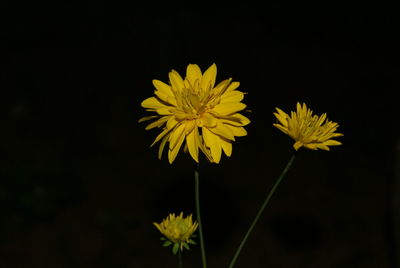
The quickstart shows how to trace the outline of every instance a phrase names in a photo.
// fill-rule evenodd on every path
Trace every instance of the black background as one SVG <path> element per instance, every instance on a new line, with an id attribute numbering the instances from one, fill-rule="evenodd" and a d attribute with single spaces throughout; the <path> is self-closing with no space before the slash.
<path id="1" fill-rule="evenodd" d="M 209 267 L 226 267 L 262 201 L 291 155 L 293 141 L 273 127 L 275 106 L 287 111 L 293 110 L 297 101 L 304 102 L 318 114 L 327 112 L 329 118 L 339 123 L 343 146 L 335 147 L 329 152 L 300 150 L 297 159 L 255 229 L 237 262 L 238 267 L 398 267 L 396 184 L 395 177 L 396 141 L 400 137 L 396 93 L 399 88 L 399 16 L 394 6 L 313 4 L 268 4 L 264 7 L 247 4 L 218 7 L 214 4 L 196 3 L 191 6 L 149 3 L 140 7 L 133 3 L 55 3 L 1 4 L 1 43 L 0 78 L 2 121 L 0 150 L 2 155 L 0 185 L 0 267 L 176 267 L 176 259 L 159 242 L 160 235 L 151 223 L 166 217 L 171 212 L 194 213 L 194 161 L 181 152 L 172 166 L 165 158 L 157 160 L 157 147 L 148 149 L 158 131 L 146 131 L 137 121 L 147 114 L 139 103 L 153 94 L 152 78 L 167 82 L 169 70 L 174 69 L 184 75 L 188 63 L 197 63 L 203 71 L 214 62 L 218 68 L 217 82 L 230 77 L 241 83 L 240 89 L 248 93 L 244 100 L 251 112 L 245 113 L 253 122 L 247 127 L 248 135 L 234 142 L 232 158 L 224 157 L 218 166 L 202 162 L 200 171 L 203 222 Z M 199 246 L 183 254 L 186 267 L 200 267 Z"/>

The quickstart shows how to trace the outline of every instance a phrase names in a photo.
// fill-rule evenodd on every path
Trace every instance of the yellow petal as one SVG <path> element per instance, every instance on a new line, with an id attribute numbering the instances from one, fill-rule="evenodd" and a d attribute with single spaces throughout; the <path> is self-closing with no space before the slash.
<path id="1" fill-rule="evenodd" d="M 278 120 L 282 125 L 287 127 L 288 125 L 288 123 L 287 118 L 288 118 L 287 114 L 275 113 L 273 113 Z"/>
<path id="2" fill-rule="evenodd" d="M 168 152 L 168 156 L 169 162 L 171 165 L 172 163 L 175 159 L 184 140 L 185 140 L 185 136 L 184 133 L 182 133 L 179 138 L 175 146 L 174 146 L 172 150 L 170 145 L 170 148 Z"/>
<path id="3" fill-rule="evenodd" d="M 165 136 L 162 140 L 159 146 L 158 157 L 161 160 L 163 150 L 167 141 L 168 141 L 169 137 L 170 134 L 169 134 Z"/>
<path id="4" fill-rule="evenodd" d="M 172 87 L 172 89 L 179 92 L 184 88 L 184 83 L 182 78 L 179 73 L 174 70 L 173 70 L 169 73 L 169 77 Z"/>
<path id="5" fill-rule="evenodd" d="M 200 140 L 198 144 L 199 144 L 199 148 L 204 154 L 207 158 L 209 162 L 214 163 L 214 159 L 213 161 L 211 153 L 210 151 L 206 146 L 204 143 L 204 137 L 203 139 L 201 135 L 199 135 L 200 139 Z"/>
<path id="6" fill-rule="evenodd" d="M 192 132 L 196 125 L 196 121 L 194 120 L 186 120 L 185 125 L 185 134 L 187 135 Z"/>
<path id="7" fill-rule="evenodd" d="M 165 102 L 165 104 L 173 106 L 177 106 L 177 103 L 175 97 L 165 93 L 161 91 L 154 91 L 154 93 L 161 101 Z"/>
<path id="8" fill-rule="evenodd" d="M 159 127 L 165 124 L 165 123 L 169 118 L 169 116 L 165 116 L 153 122 L 146 126 L 145 130 L 149 130 L 156 127 Z"/>
<path id="9" fill-rule="evenodd" d="M 220 103 L 238 102 L 240 102 L 244 97 L 244 93 L 243 93 L 239 91 L 231 91 L 226 93 L 221 96 L 221 100 Z"/>
<path id="10" fill-rule="evenodd" d="M 171 116 L 170 118 L 169 116 L 169 119 L 166 124 L 166 128 L 168 129 L 172 129 L 176 126 L 178 122 L 175 118 L 175 116 Z"/>
<path id="11" fill-rule="evenodd" d="M 235 82 L 237 81 L 233 82 L 228 86 L 228 87 L 225 92 L 227 93 L 228 92 L 232 91 L 236 89 L 240 86 L 240 82 Z"/>
<path id="12" fill-rule="evenodd" d="M 301 104 L 302 103 L 297 102 L 296 106 L 297 112 L 300 117 L 305 117 L 308 111 L 307 107 L 305 103 Z M 311 110 L 310 112 L 312 113 Z"/>
<path id="13" fill-rule="evenodd" d="M 330 138 L 339 137 L 344 135 L 341 133 L 334 133 L 330 135 Z"/>
<path id="14" fill-rule="evenodd" d="M 150 111 L 154 111 L 156 112 L 160 115 L 170 115 L 172 114 L 171 110 L 171 106 L 166 106 L 162 108 L 158 108 Z"/>
<path id="15" fill-rule="evenodd" d="M 217 84 L 213 90 L 213 93 L 216 95 L 223 95 L 226 91 L 228 87 L 231 82 L 231 78 L 229 79 L 224 80 Z"/>
<path id="16" fill-rule="evenodd" d="M 329 141 L 324 141 L 326 142 L 322 143 L 328 146 L 335 146 L 342 145 L 342 143 L 338 141 L 334 140 L 327 140 Z"/>
<path id="17" fill-rule="evenodd" d="M 212 87 L 213 89 L 215 82 L 217 73 L 217 69 L 216 64 L 212 64 L 204 73 L 201 80 L 201 88 L 206 89 L 209 85 L 211 89 Z"/>
<path id="18" fill-rule="evenodd" d="M 150 108 L 155 109 L 168 107 L 166 105 L 161 102 L 160 101 L 160 100 L 155 97 L 151 97 L 149 98 L 148 98 L 143 101 L 142 100 L 141 106 L 144 108 Z"/>
<path id="19" fill-rule="evenodd" d="M 153 115 L 155 116 L 149 116 L 140 118 L 138 121 L 139 123 L 147 121 L 155 118 L 159 118 L 161 116 L 157 115 Z"/>
<path id="20" fill-rule="evenodd" d="M 185 124 L 183 123 L 182 123 L 178 125 L 172 130 L 171 129 L 171 133 L 169 141 L 169 149 L 171 150 L 175 148 L 181 139 L 185 134 L 184 132 L 185 128 Z"/>
<path id="21" fill-rule="evenodd" d="M 317 126 L 321 126 L 324 121 L 325 121 L 327 114 L 325 113 L 321 115 L 318 120 L 316 124 Z"/>
<path id="22" fill-rule="evenodd" d="M 218 116 L 219 119 L 224 123 L 229 124 L 235 126 L 243 126 L 248 125 L 251 121 L 246 117 L 238 113 L 235 113 L 235 114 L 224 116 Z"/>
<path id="23" fill-rule="evenodd" d="M 209 127 L 215 127 L 217 123 L 217 119 L 212 115 L 211 114 L 206 112 L 206 113 L 203 114 L 201 118 L 202 124 L 203 125 Z"/>
<path id="24" fill-rule="evenodd" d="M 298 141 L 296 141 L 293 146 L 296 151 L 305 144 L 301 143 L 303 142 Z"/>
<path id="25" fill-rule="evenodd" d="M 278 113 L 281 117 L 287 117 L 285 118 L 289 117 L 289 115 L 279 108 L 275 107 L 277 108 L 275 108 Z"/>
<path id="26" fill-rule="evenodd" d="M 302 146 L 309 149 L 313 150 L 317 150 L 318 148 L 317 144 L 313 143 L 309 143 L 311 144 L 303 144 Z"/>
<path id="27" fill-rule="evenodd" d="M 163 229 L 160 225 L 160 224 L 153 222 L 155 223 L 153 223 L 156 228 L 162 233 L 163 233 Z"/>
<path id="28" fill-rule="evenodd" d="M 176 120 L 181 121 L 187 118 L 187 114 L 183 111 L 179 109 L 172 109 L 171 111 L 175 117 Z"/>
<path id="29" fill-rule="evenodd" d="M 320 149 L 328 151 L 330 151 L 330 148 L 324 144 L 316 144 L 317 148 Z"/>
<path id="30" fill-rule="evenodd" d="M 221 158 L 221 154 L 222 150 L 221 149 L 220 138 L 214 134 L 209 130 L 206 128 L 202 128 L 202 132 L 205 144 L 210 149 L 213 160 L 215 163 L 219 163 Z"/>
<path id="31" fill-rule="evenodd" d="M 221 138 L 220 141 L 221 146 L 226 156 L 230 157 L 232 153 L 232 145 L 231 141 L 227 140 L 223 138 Z"/>
<path id="32" fill-rule="evenodd" d="M 154 79 L 153 81 L 152 79 L 153 86 L 159 91 L 165 94 L 170 96 L 174 96 L 173 91 L 172 93 L 171 87 L 167 84 L 159 80 Z"/>
<path id="33" fill-rule="evenodd" d="M 170 130 L 166 128 L 156 137 L 156 138 L 152 144 L 149 146 L 151 147 L 156 143 L 167 134 Z"/>
<path id="34" fill-rule="evenodd" d="M 231 129 L 235 137 L 236 136 L 245 136 L 247 135 L 247 131 L 242 127 L 238 127 L 234 126 L 226 125 L 227 126 Z"/>
<path id="35" fill-rule="evenodd" d="M 215 134 L 216 134 L 223 137 L 224 138 L 234 141 L 235 139 L 233 133 L 233 132 L 230 127 L 225 126 L 222 122 L 218 122 L 215 127 L 211 128 L 208 129 Z"/>
<path id="36" fill-rule="evenodd" d="M 197 163 L 199 162 L 198 158 L 199 150 L 199 145 L 198 143 L 200 139 L 199 134 L 198 128 L 196 127 L 195 129 L 186 136 L 186 143 L 188 147 L 188 150 L 191 156 Z"/>
<path id="37" fill-rule="evenodd" d="M 215 106 L 212 110 L 217 113 L 223 115 L 228 115 L 242 110 L 246 108 L 246 105 L 242 103 L 235 103 L 229 102 L 231 103 L 221 103 Z"/>
<path id="38" fill-rule="evenodd" d="M 195 85 L 195 81 L 197 80 L 200 81 L 202 77 L 202 73 L 198 65 L 196 64 L 189 64 L 187 67 L 186 75 L 186 79 L 189 80 L 190 84 L 193 86 Z"/>
<path id="39" fill-rule="evenodd" d="M 273 126 L 277 127 L 277 128 L 286 134 L 288 134 L 288 128 L 286 127 L 281 126 L 283 125 L 277 124 L 273 124 Z"/>

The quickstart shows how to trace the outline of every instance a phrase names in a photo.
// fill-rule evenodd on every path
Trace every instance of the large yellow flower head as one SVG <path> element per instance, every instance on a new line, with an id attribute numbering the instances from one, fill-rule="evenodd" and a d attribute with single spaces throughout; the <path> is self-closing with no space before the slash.
<path id="1" fill-rule="evenodd" d="M 188 244 L 196 244 L 191 238 L 196 230 L 198 226 L 197 222 L 192 220 L 192 215 L 190 215 L 185 218 L 183 217 L 183 213 L 182 211 L 178 217 L 173 213 L 168 215 L 169 216 L 160 223 L 153 223 L 156 227 L 168 240 L 164 242 L 164 246 L 174 245 L 172 249 L 174 254 L 176 254 L 179 248 L 182 252 L 184 246 L 186 249 L 190 249 Z"/>
<path id="2" fill-rule="evenodd" d="M 141 118 L 139 122 L 157 118 L 157 120 L 149 124 L 145 129 L 148 130 L 157 127 L 162 128 L 162 132 L 157 137 L 151 146 L 160 141 L 159 154 L 160 160 L 164 148 L 167 142 L 169 143 L 168 150 L 168 157 L 170 164 L 174 161 L 182 145 L 186 141 L 185 148 L 196 162 L 199 162 L 199 149 L 204 153 L 210 162 L 219 163 L 221 158 L 222 151 L 229 157 L 232 152 L 232 142 L 235 141 L 235 137 L 248 135 L 243 126 L 249 124 L 250 120 L 237 112 L 245 109 L 246 105 L 241 102 L 244 97 L 244 93 L 236 90 L 239 86 L 239 82 L 232 82 L 232 79 L 226 79 L 216 85 L 217 66 L 213 63 L 203 74 L 197 64 L 188 64 L 184 80 L 174 69 L 169 74 L 169 85 L 158 80 L 153 80 L 153 84 L 156 90 L 154 92 L 155 96 L 145 99 L 141 104 L 147 111 L 156 112 L 157 115 Z"/>
<path id="3" fill-rule="evenodd" d="M 277 113 L 273 113 L 278 120 L 278 123 L 272 124 L 295 140 L 294 147 L 296 151 L 301 147 L 303 147 L 314 150 L 321 149 L 329 151 L 329 146 L 334 146 L 341 145 L 341 142 L 331 139 L 336 137 L 343 136 L 343 134 L 335 132 L 339 126 L 337 123 L 328 120 L 325 113 L 320 116 L 313 115 L 313 111 L 308 108 L 305 103 L 301 104 L 297 103 L 297 112 L 292 111 L 290 116 L 277 107 Z"/>

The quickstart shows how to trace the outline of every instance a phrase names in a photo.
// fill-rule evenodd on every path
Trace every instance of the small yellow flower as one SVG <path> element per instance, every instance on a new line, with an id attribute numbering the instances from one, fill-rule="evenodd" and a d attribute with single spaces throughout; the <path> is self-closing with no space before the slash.
<path id="1" fill-rule="evenodd" d="M 185 218 L 183 217 L 183 213 L 182 211 L 178 217 L 173 213 L 171 214 L 165 219 L 160 223 L 153 223 L 156 227 L 168 240 L 164 242 L 164 246 L 173 245 L 173 253 L 176 254 L 179 248 L 182 252 L 184 246 L 187 250 L 189 248 L 188 244 L 196 244 L 191 238 L 198 227 L 198 223 L 192 221 L 192 215 L 190 215 Z"/>
<path id="2" fill-rule="evenodd" d="M 248 132 L 242 127 L 250 123 L 250 120 L 237 112 L 245 109 L 246 105 L 241 102 L 244 97 L 244 93 L 235 89 L 239 88 L 239 82 L 232 82 L 231 77 L 215 85 L 217 67 L 213 63 L 203 74 L 197 64 L 188 64 L 184 80 L 174 69 L 169 74 L 169 85 L 158 80 L 153 80 L 153 84 L 156 90 L 153 92 L 156 96 L 145 99 L 140 105 L 148 111 L 158 113 L 155 115 L 141 118 L 139 122 L 154 119 L 158 119 L 146 126 L 146 130 L 157 127 L 163 129 L 151 146 L 160 141 L 159 156 L 160 160 L 167 141 L 169 143 L 168 150 L 168 157 L 170 164 L 174 161 L 182 145 L 186 141 L 184 148 L 196 162 L 199 162 L 199 149 L 204 153 L 210 162 L 219 163 L 221 158 L 222 150 L 228 158 L 232 152 L 232 144 L 236 137 L 246 136 Z"/>
<path id="3" fill-rule="evenodd" d="M 290 116 L 277 107 L 277 113 L 273 113 L 280 123 L 272 124 L 286 134 L 295 140 L 294 147 L 296 151 L 301 147 L 303 147 L 314 150 L 321 149 L 329 151 L 329 146 L 334 146 L 341 145 L 341 142 L 331 139 L 336 137 L 343 136 L 343 134 L 335 132 L 339 126 L 337 123 L 328 120 L 325 113 L 320 116 L 313 115 L 313 111 L 308 108 L 305 103 L 301 104 L 297 102 L 297 112 L 292 111 Z"/>

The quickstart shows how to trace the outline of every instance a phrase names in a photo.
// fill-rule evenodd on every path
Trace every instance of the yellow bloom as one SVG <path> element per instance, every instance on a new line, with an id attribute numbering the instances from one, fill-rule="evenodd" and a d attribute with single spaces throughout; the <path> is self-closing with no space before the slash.
<path id="1" fill-rule="evenodd" d="M 314 150 L 321 149 L 329 151 L 329 146 L 334 146 L 341 145 L 341 142 L 331 139 L 336 137 L 343 136 L 343 134 L 335 132 L 339 126 L 337 123 L 328 120 L 325 113 L 320 116 L 314 115 L 312 110 L 308 109 L 305 103 L 301 104 L 297 102 L 297 112 L 292 111 L 290 116 L 277 107 L 277 113 L 273 113 L 280 123 L 272 124 L 295 140 L 294 147 L 296 151 L 301 147 L 303 147 Z"/>
<path id="2" fill-rule="evenodd" d="M 158 127 L 163 129 L 151 146 L 160 141 L 159 154 L 160 160 L 164 147 L 169 142 L 168 157 L 170 164 L 174 161 L 182 145 L 186 140 L 185 149 L 197 163 L 199 159 L 199 149 L 204 153 L 210 162 L 219 163 L 221 158 L 222 151 L 229 157 L 232 152 L 232 143 L 237 136 L 246 136 L 248 132 L 242 127 L 250 123 L 250 120 L 237 112 L 245 109 L 246 105 L 241 102 L 244 97 L 244 93 L 236 90 L 239 86 L 239 82 L 232 82 L 231 77 L 215 85 L 217 67 L 213 63 L 203 74 L 197 64 L 188 64 L 185 80 L 173 69 L 169 74 L 169 85 L 157 80 L 153 80 L 155 97 L 146 98 L 141 104 L 147 110 L 158 114 L 142 118 L 138 122 L 146 121 L 152 119 L 158 119 L 146 126 L 146 130 Z"/>
<path id="3" fill-rule="evenodd" d="M 183 247 L 189 249 L 188 244 L 196 244 L 191 238 L 193 234 L 196 230 L 198 226 L 198 223 L 192 221 L 192 215 L 190 215 L 185 218 L 183 216 L 183 212 L 181 212 L 179 216 L 176 217 L 174 213 L 171 214 L 165 219 L 160 223 L 153 223 L 160 232 L 169 240 L 164 243 L 164 247 L 173 244 L 173 251 L 175 255 L 178 249 L 183 250 Z"/>

